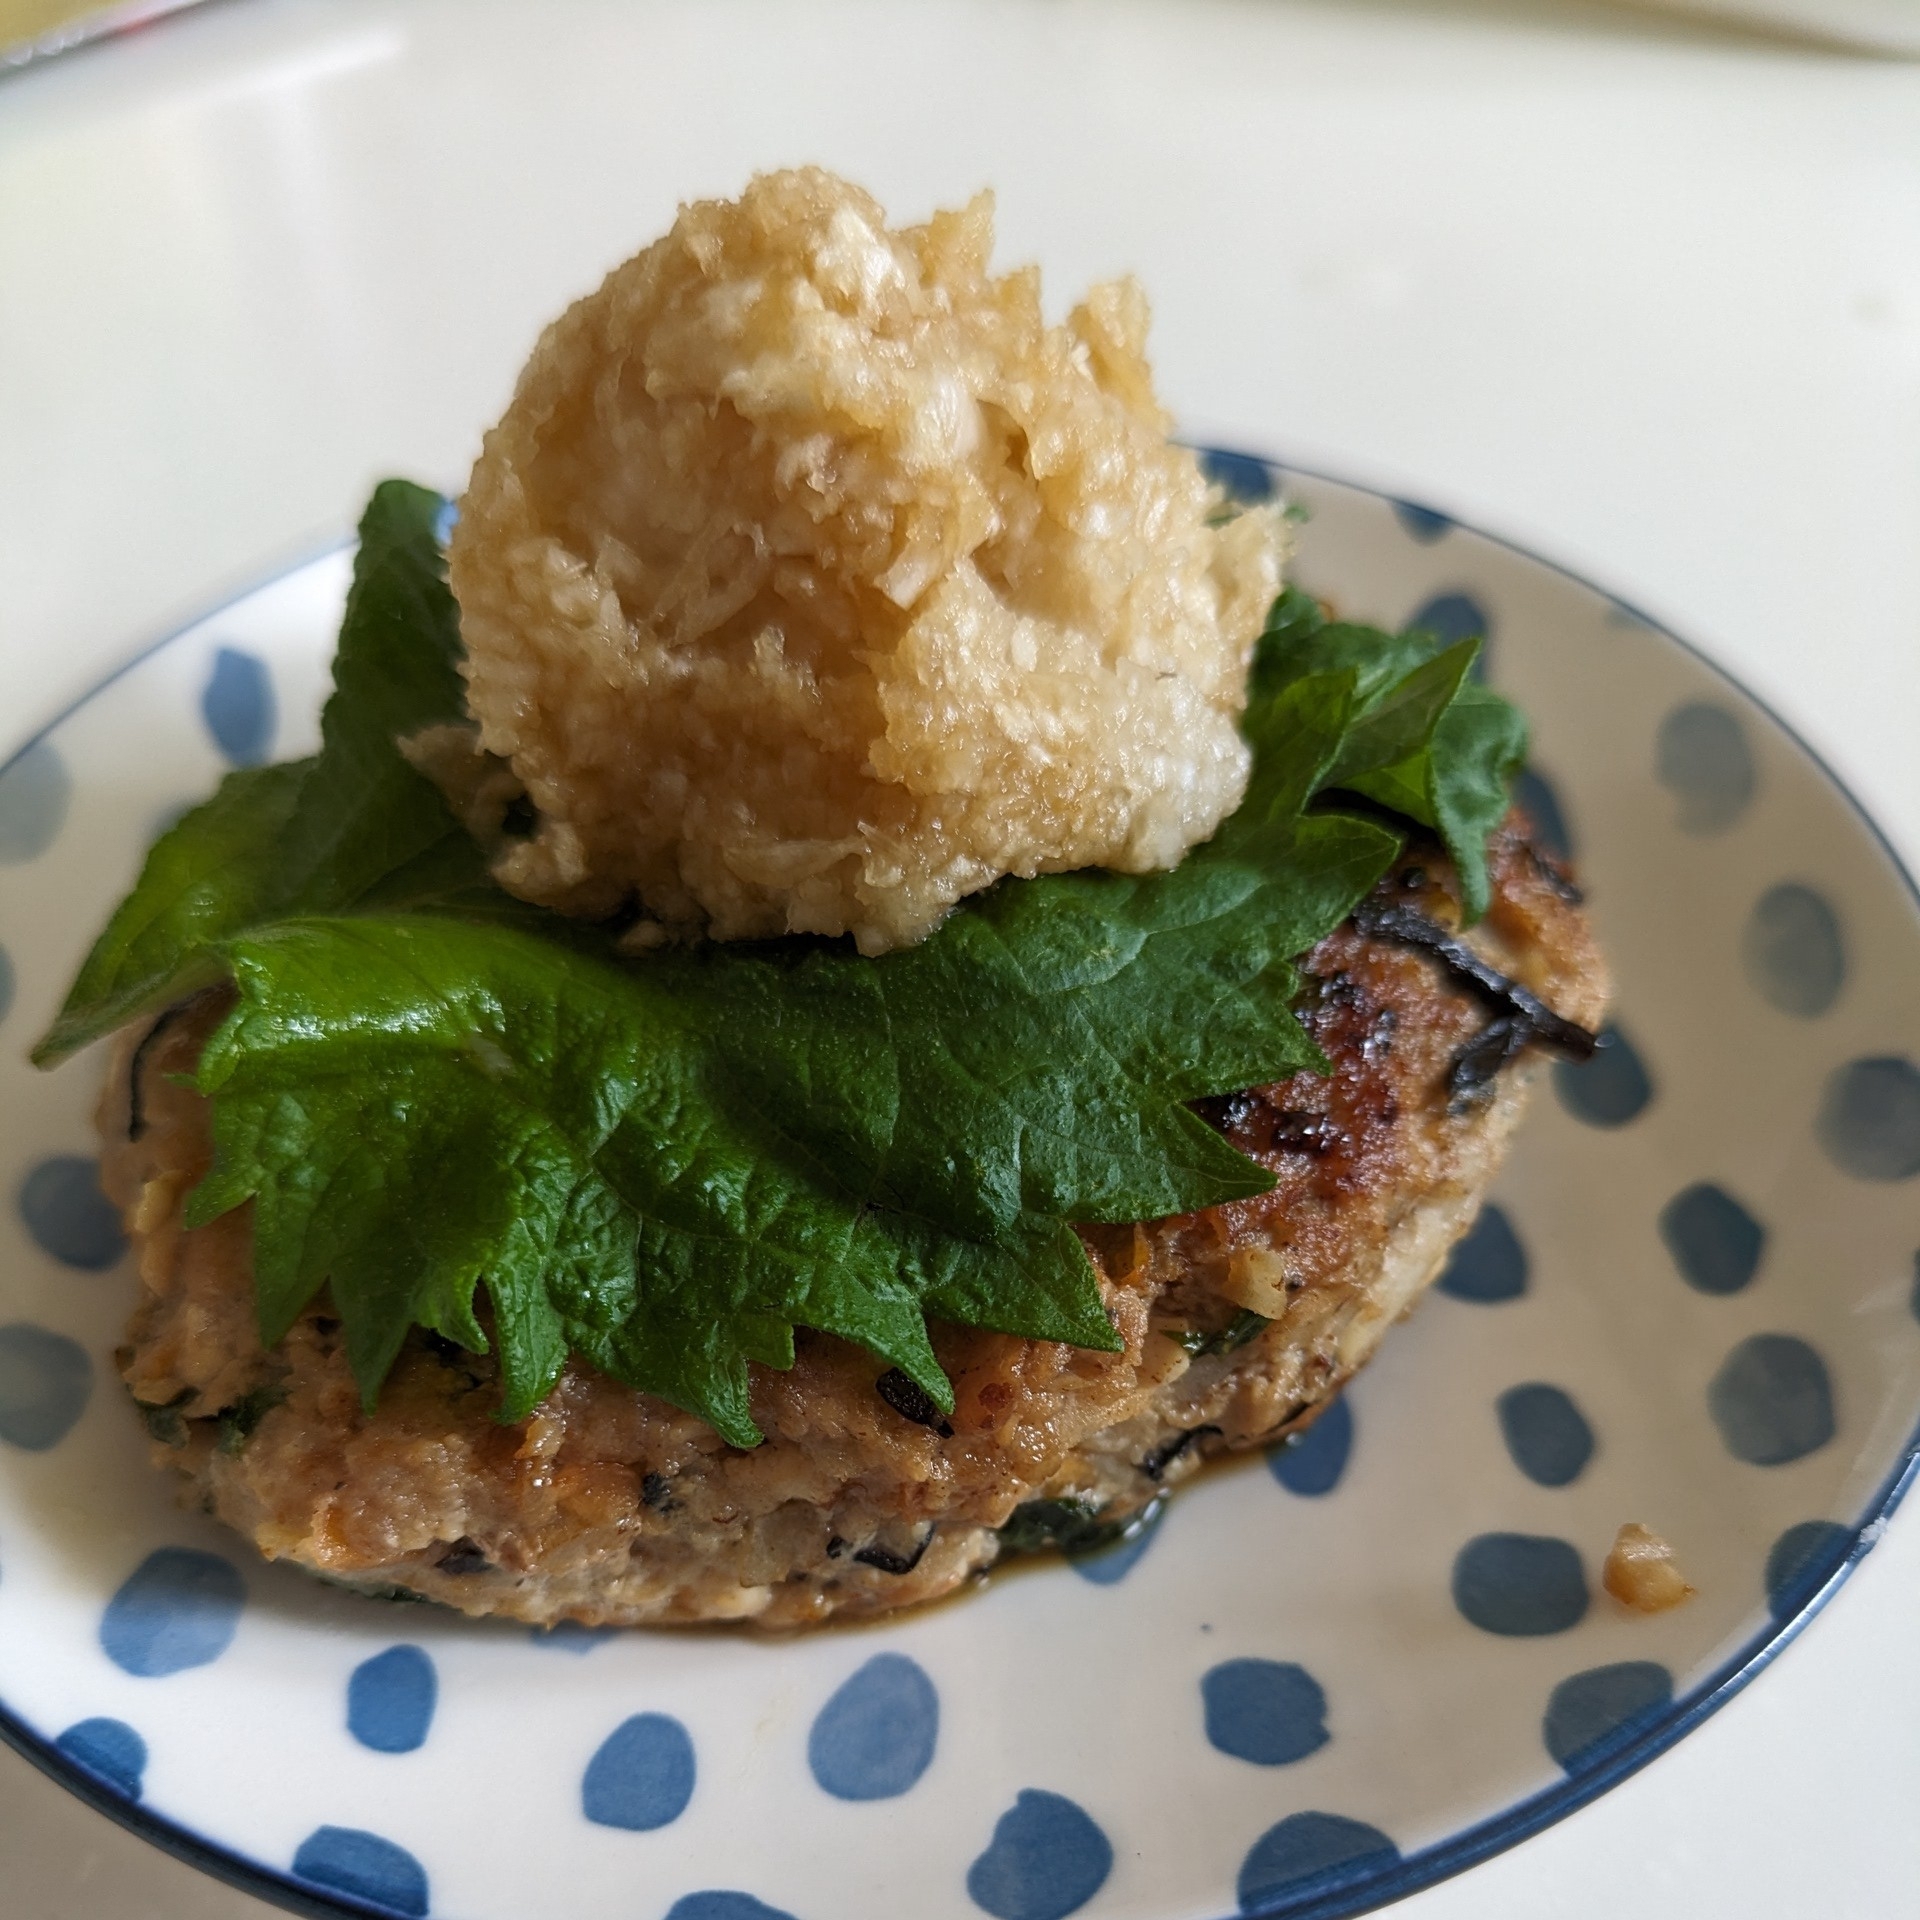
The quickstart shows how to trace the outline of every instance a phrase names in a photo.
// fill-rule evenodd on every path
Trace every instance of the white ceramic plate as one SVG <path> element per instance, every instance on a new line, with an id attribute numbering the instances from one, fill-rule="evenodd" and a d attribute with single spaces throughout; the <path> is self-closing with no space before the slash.
<path id="1" fill-rule="evenodd" d="M 309 749 L 349 561 L 344 549 L 278 579 L 141 656 L 0 771 L 0 1733 L 107 1811 L 212 1870 L 296 1909 L 498 1920 L 615 1912 L 643 1920 L 1215 1919 L 1232 1912 L 1324 1917 L 1361 1911 L 1473 1862 L 1582 1803 L 1678 1737 L 1766 1662 L 1877 1536 L 1911 1469 L 1919 1414 L 1920 923 L 1911 886 L 1867 820 L 1793 735 L 1696 655 L 1611 596 L 1503 543 L 1361 490 L 1289 472 L 1284 489 L 1306 512 L 1298 577 L 1358 618 L 1488 632 L 1491 676 L 1535 722 L 1534 807 L 1572 845 L 1618 980 L 1619 1041 L 1586 1070 L 1556 1069 L 1487 1213 L 1443 1284 L 1308 1441 L 1188 1488 L 1145 1542 L 1076 1567 L 1056 1562 L 900 1622 L 779 1642 L 729 1634 L 544 1635 L 334 1593 L 172 1507 L 111 1366 L 135 1284 L 91 1169 L 97 1056 L 39 1077 L 22 1058 L 156 827 L 237 763 Z M 1622 1522 L 1643 1521 L 1671 1541 L 1698 1596 L 1660 1617 L 1632 1615 L 1599 1590 L 1600 1561 Z M 1225 461 L 1245 486 L 1271 481 L 1257 462 Z"/>

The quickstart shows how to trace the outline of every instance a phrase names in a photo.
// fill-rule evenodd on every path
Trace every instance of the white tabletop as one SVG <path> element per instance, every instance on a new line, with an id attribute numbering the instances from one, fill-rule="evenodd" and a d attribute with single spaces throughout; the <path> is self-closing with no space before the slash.
<path id="1" fill-rule="evenodd" d="M 1920 844 L 1920 67 L 1724 35 L 1592 6 L 1378 0 L 896 1 L 246 0 L 0 81 L 0 754 L 152 636 L 345 528 L 372 478 L 393 470 L 456 485 L 542 319 L 668 222 L 678 198 L 736 189 L 755 167 L 816 158 L 872 186 L 898 218 L 998 186 L 1002 259 L 1039 258 L 1057 307 L 1092 278 L 1131 266 L 1154 295 L 1159 382 L 1187 428 L 1432 499 L 1574 563 L 1701 640 L 1835 762 L 1912 861 Z M 1413 1920 L 1608 1920 L 1639 1905 L 1659 1914 L 1878 1920 L 1920 1909 L 1920 1512 L 1908 1512 L 1808 1634 L 1715 1720 L 1605 1799 L 1515 1851 L 1393 1909 Z M 154 1853 L 0 1752 L 0 1850 L 12 1920 L 223 1920 L 268 1909 Z"/>

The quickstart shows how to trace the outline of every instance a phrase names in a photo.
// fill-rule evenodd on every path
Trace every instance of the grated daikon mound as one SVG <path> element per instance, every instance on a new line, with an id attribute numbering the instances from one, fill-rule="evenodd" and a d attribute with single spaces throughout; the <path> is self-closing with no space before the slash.
<path id="1" fill-rule="evenodd" d="M 634 900 L 669 931 L 732 938 L 849 931 L 870 954 L 922 938 L 959 899 L 1003 877 L 1102 865 L 1136 872 L 1173 865 L 1237 805 L 1249 767 L 1237 725 L 1251 649 L 1279 579 L 1280 521 L 1265 508 L 1227 518 L 1189 451 L 1170 445 L 1144 357 L 1147 304 L 1131 279 L 1095 287 L 1062 327 L 1044 324 L 1036 269 L 990 276 L 991 197 L 894 233 L 868 195 L 819 170 L 759 177 L 737 202 L 703 202 L 547 328 L 476 465 L 450 548 L 480 747 L 507 760 L 538 812 L 531 835 L 499 843 L 495 874 L 513 894 L 566 911 L 602 915 Z"/>

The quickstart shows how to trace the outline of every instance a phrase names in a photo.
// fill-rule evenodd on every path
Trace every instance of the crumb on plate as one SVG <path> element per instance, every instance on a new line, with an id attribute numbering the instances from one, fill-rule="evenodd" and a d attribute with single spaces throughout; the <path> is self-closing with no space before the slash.
<path id="1" fill-rule="evenodd" d="M 1670 1543 L 1638 1522 L 1622 1524 L 1603 1567 L 1603 1585 L 1609 1594 L 1634 1611 L 1651 1614 L 1666 1611 L 1692 1598 L 1696 1591 L 1679 1571 Z"/>

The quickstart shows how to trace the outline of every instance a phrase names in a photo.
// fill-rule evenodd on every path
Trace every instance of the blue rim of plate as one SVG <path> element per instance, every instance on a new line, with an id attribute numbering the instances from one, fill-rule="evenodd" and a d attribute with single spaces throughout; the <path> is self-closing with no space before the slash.
<path id="1" fill-rule="evenodd" d="M 1315 1875 L 1273 1901 L 1222 1920 L 1352 1920 L 1454 1876 L 1525 1840 L 1599 1797 L 1677 1743 L 1759 1675 L 1826 1605 L 1877 1541 L 1920 1470 L 1920 1422 L 1916 1424 L 1864 1516 L 1848 1529 L 1845 1553 L 1830 1551 L 1799 1570 L 1768 1623 L 1698 1686 L 1566 1778 L 1443 1841 L 1382 1867 L 1359 1862 Z M 399 1920 L 393 1909 L 308 1883 L 201 1837 L 129 1800 L 0 1705 L 0 1740 L 90 1806 L 172 1856 L 212 1877 L 311 1920 Z M 1685 654 L 1764 713 L 1820 772 L 1883 854 L 1920 915 L 1920 886 L 1883 830 L 1822 755 L 1784 718 L 1691 641 L 1587 576 L 1472 522 L 1337 474 L 1236 449 L 1199 446 L 1200 455 L 1262 468 L 1277 492 L 1288 474 L 1384 501 L 1405 519 L 1439 532 L 1459 529 L 1598 596 Z M 142 647 L 37 729 L 0 766 L 0 774 L 106 688 L 187 633 L 250 595 L 353 545 L 350 535 L 308 551 Z"/>

